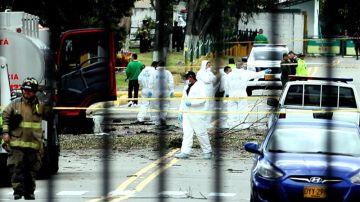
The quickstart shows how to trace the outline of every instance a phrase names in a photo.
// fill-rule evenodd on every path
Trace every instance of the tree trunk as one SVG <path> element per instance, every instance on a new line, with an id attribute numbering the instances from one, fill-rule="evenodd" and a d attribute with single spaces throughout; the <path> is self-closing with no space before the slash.
<path id="1" fill-rule="evenodd" d="M 162 61 L 166 62 L 166 58 L 168 50 L 170 39 L 170 33 L 172 25 L 172 4 L 170 3 L 166 0 L 157 0 L 155 5 L 156 7 L 156 19 L 157 25 L 156 34 L 154 47 L 153 58 L 154 61 Z"/>
<path id="2" fill-rule="evenodd" d="M 199 42 L 199 37 L 198 35 L 186 34 L 185 37 L 184 45 L 185 57 L 185 63 L 188 65 L 192 65 L 195 55 L 195 51 L 198 40 Z"/>

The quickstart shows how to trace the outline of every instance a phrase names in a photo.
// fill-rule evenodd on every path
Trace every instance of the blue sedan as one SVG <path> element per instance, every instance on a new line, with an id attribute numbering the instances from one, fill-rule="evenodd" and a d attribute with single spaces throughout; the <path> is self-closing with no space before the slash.
<path id="1" fill-rule="evenodd" d="M 360 130 L 358 125 L 350 123 L 330 120 L 311 120 L 307 121 L 301 120 L 280 120 L 270 128 L 262 145 L 255 143 L 245 143 L 245 150 L 255 154 L 254 165 L 251 175 L 251 202 L 300 202 L 304 201 L 343 202 L 351 202 L 360 201 Z"/>

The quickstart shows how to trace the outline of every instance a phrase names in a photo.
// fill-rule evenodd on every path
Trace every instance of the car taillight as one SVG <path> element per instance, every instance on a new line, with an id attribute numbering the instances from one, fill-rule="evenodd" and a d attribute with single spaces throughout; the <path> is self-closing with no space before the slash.
<path id="1" fill-rule="evenodd" d="M 280 113 L 279 116 L 279 118 L 283 119 L 286 118 L 286 114 L 284 113 Z"/>

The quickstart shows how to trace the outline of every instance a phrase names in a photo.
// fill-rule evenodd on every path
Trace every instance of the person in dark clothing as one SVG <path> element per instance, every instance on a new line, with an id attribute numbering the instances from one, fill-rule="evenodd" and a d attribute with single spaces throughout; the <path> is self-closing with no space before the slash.
<path id="1" fill-rule="evenodd" d="M 290 75 L 296 75 L 296 69 L 297 65 L 296 54 L 292 51 L 291 50 L 288 54 L 289 63 Z"/>
<path id="2" fill-rule="evenodd" d="M 345 28 L 343 36 L 341 36 L 340 45 L 340 53 L 343 58 L 346 54 L 346 45 L 348 36 L 348 32 Z"/>
<path id="3" fill-rule="evenodd" d="M 143 24 L 142 27 L 140 27 L 137 34 L 140 40 L 140 53 L 148 52 L 149 51 L 151 39 L 150 34 L 149 21 L 147 20 L 143 20 Z"/>
<path id="4" fill-rule="evenodd" d="M 290 68 L 289 64 L 290 64 L 288 55 L 289 54 L 285 53 L 283 54 L 283 58 L 281 62 L 281 77 L 282 87 L 284 88 L 285 85 L 288 81 L 288 77 L 290 74 Z"/>
<path id="5" fill-rule="evenodd" d="M 176 21 L 175 20 L 174 25 L 172 31 L 172 42 L 173 46 L 176 50 L 178 52 L 182 49 L 182 45 L 183 31 L 182 27 L 178 26 L 178 22 Z"/>
<path id="6" fill-rule="evenodd" d="M 354 33 L 353 37 L 353 41 L 356 55 L 356 60 L 360 59 L 359 58 L 360 48 L 360 42 L 359 29 L 356 29 L 358 30 Z"/>

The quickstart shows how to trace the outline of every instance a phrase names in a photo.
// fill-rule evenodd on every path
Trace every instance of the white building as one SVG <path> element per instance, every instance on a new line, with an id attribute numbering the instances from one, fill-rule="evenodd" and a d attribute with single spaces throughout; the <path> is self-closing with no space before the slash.
<path id="1" fill-rule="evenodd" d="M 308 38 L 317 38 L 319 35 L 319 0 L 293 0 L 289 1 L 289 0 L 286 1 L 282 0 L 282 2 L 280 5 L 281 8 L 290 10 L 294 9 L 298 9 L 305 13 L 305 18 L 307 26 L 306 29 L 307 29 L 307 33 L 306 33 Z"/>
<path id="2" fill-rule="evenodd" d="M 253 16 L 246 25 L 239 20 L 238 29 L 243 30 L 249 29 L 254 30 L 264 29 L 264 34 L 269 38 L 270 43 L 287 44 L 290 50 L 300 53 L 304 53 L 304 39 L 309 38 L 317 38 L 319 34 L 319 0 L 289 0 L 285 1 L 283 0 L 278 4 L 279 10 L 273 13 L 264 12 L 253 15 Z"/>

